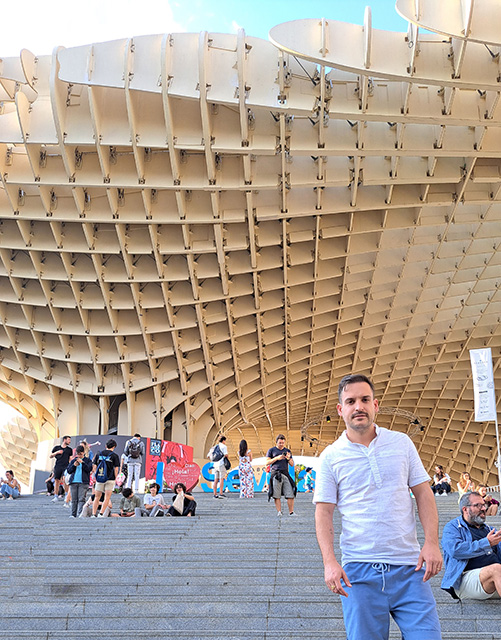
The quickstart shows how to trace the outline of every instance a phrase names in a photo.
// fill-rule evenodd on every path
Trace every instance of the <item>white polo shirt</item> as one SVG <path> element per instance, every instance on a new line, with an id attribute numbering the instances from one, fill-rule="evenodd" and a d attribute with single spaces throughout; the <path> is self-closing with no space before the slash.
<path id="1" fill-rule="evenodd" d="M 337 441 L 327 447 L 320 456 L 321 465 L 317 472 L 313 503 L 322 502 L 336 504 L 342 517 L 342 531 L 340 539 L 343 566 L 349 562 L 383 562 L 400 565 L 414 565 L 418 560 L 420 549 L 417 539 L 414 505 L 408 489 L 430 480 L 413 443 L 407 435 L 376 426 L 376 437 L 368 447 L 349 441 L 345 431 Z"/>

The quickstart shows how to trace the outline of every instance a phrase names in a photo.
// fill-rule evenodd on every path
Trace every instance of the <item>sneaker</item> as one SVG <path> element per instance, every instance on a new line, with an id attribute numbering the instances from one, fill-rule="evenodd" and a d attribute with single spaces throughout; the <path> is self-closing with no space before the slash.
<path id="1" fill-rule="evenodd" d="M 280 511 L 277 512 L 277 517 L 281 517 L 282 516 L 282 512 Z"/>
<path id="2" fill-rule="evenodd" d="M 98 517 L 97 516 L 93 514 L 89 517 L 94 518 Z"/>
<path id="3" fill-rule="evenodd" d="M 218 499 L 220 497 L 217 495 L 213 495 L 214 500 L 215 499 Z"/>
<path id="4" fill-rule="evenodd" d="M 76 519 L 76 516 L 70 515 L 69 518 L 72 519 Z"/>
<path id="5" fill-rule="evenodd" d="M 290 511 L 289 516 L 292 516 L 297 517 L 297 513 L 296 515 L 295 512 L 291 512 Z"/>
<path id="6" fill-rule="evenodd" d="M 56 496 L 50 501 L 53 503 L 59 502 L 58 501 L 58 497 Z"/>
<path id="7" fill-rule="evenodd" d="M 63 495 L 59 496 L 57 496 L 57 499 L 60 501 L 64 500 L 65 496 Z"/>
<path id="8" fill-rule="evenodd" d="M 69 509 L 70 507 L 71 509 L 70 504 L 65 502 L 63 505 L 63 507 Z"/>
<path id="9" fill-rule="evenodd" d="M 4 500 L 6 499 L 4 495 L 2 493 L 0 496 L 0 500 Z"/>
<path id="10" fill-rule="evenodd" d="M 98 518 L 102 518 L 106 517 L 104 515 L 100 513 L 100 514 L 97 515 Z"/>
<path id="11" fill-rule="evenodd" d="M 9 500 L 14 500 L 13 496 L 11 495 L 6 499 Z"/>
<path id="12" fill-rule="evenodd" d="M 218 498 L 219 497 L 220 499 L 224 499 L 222 498 L 226 499 L 227 497 L 227 496 L 223 494 L 219 494 Z"/>

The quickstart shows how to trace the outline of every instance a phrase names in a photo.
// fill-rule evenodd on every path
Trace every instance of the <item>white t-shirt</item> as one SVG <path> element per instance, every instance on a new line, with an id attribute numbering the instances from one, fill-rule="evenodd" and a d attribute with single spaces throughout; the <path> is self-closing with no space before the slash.
<path id="1" fill-rule="evenodd" d="M 340 539 L 343 566 L 349 562 L 383 562 L 400 565 L 414 565 L 418 560 L 420 549 L 417 539 L 414 505 L 408 489 L 430 480 L 413 443 L 407 435 L 376 426 L 376 437 L 368 447 L 350 441 L 345 432 L 322 452 L 320 459 L 321 463 L 316 475 L 316 483 L 313 501 L 336 504 L 342 516 L 342 531 Z"/>
<path id="2" fill-rule="evenodd" d="M 219 461 L 215 462 L 213 462 L 214 468 L 219 468 L 224 467 L 224 455 L 226 455 L 228 451 L 227 446 L 223 443 L 218 443 L 218 445 L 220 449 L 223 454 L 223 456 Z"/>
<path id="3" fill-rule="evenodd" d="M 158 504 L 162 505 L 166 504 L 164 502 L 163 495 L 157 493 L 154 497 L 151 493 L 147 493 L 144 495 L 143 502 L 144 506 L 149 505 L 158 505 Z"/>

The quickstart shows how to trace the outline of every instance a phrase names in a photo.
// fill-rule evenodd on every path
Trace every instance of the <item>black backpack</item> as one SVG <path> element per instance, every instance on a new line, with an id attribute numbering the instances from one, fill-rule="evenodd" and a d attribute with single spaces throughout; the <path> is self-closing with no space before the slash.
<path id="1" fill-rule="evenodd" d="M 219 446 L 219 444 L 217 444 L 212 450 L 210 455 L 210 459 L 212 462 L 216 462 L 220 461 L 223 457 L 224 455 Z"/>
<path id="2" fill-rule="evenodd" d="M 111 458 L 111 454 L 105 455 L 103 451 L 99 455 L 95 474 L 96 482 L 101 483 L 105 483 L 110 479 L 112 479 L 108 477 L 108 467 L 107 463 Z"/>
<path id="3" fill-rule="evenodd" d="M 141 442 L 133 441 L 132 440 L 128 442 L 127 453 L 128 457 L 134 459 L 138 459 L 141 455 Z"/>

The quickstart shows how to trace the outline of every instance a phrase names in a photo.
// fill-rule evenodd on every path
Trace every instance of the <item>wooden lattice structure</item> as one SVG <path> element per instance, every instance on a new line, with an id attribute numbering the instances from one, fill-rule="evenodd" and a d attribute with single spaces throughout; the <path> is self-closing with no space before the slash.
<path id="1" fill-rule="evenodd" d="M 278 432 L 285 432 L 294 451 L 313 452 L 300 435 L 303 424 L 320 441 L 335 439 L 341 429 L 335 410 L 338 379 L 353 370 L 372 375 L 382 406 L 400 410 L 381 415 L 380 424 L 412 432 L 404 412 L 419 416 L 424 429 L 412 435 L 427 466 L 442 463 L 454 478 L 466 468 L 477 481 L 496 482 L 494 424 L 474 422 L 469 348 L 492 347 L 498 389 L 501 336 L 501 38 L 495 28 L 501 18 L 501 5 L 486 1 L 397 0 L 397 10 L 410 21 L 407 34 L 372 30 L 370 10 L 362 27 L 323 19 L 286 23 L 271 30 L 271 43 L 245 34 L 170 34 L 126 39 L 54 51 L 52 56 L 38 57 L 27 51 L 0 62 L 0 392 L 3 399 L 22 411 L 39 437 L 113 429 L 191 443 L 201 458 L 217 433 L 225 432 L 234 448 L 244 436 L 256 454 L 264 454 Z"/>

